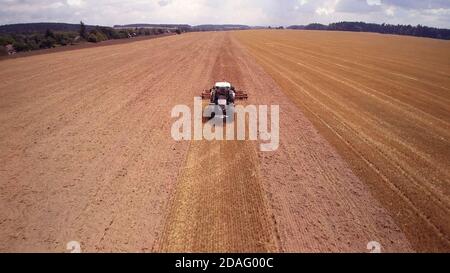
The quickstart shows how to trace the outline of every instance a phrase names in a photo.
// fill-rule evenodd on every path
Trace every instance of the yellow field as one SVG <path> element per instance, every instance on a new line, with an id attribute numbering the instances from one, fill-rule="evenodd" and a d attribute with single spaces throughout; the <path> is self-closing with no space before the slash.
<path id="1" fill-rule="evenodd" d="M 450 51 L 450 42 L 430 39 L 359 33 L 299 31 L 275 31 L 254 31 L 234 32 L 235 37 L 240 41 L 307 116 L 347 161 L 355 173 L 369 185 L 375 195 L 390 212 L 418 251 L 448 250 L 450 243 Z"/>
<path id="2" fill-rule="evenodd" d="M 84 252 L 367 252 L 367 242 L 378 241 L 384 252 L 449 251 L 450 112 L 450 43 L 436 40 L 354 33 L 283 31 L 242 31 L 238 32 L 199 32 L 141 41 L 1 60 L 0 76 L 0 252 L 65 252 L 68 241 L 78 241 Z M 173 107 L 180 105 L 192 106 L 193 98 L 223 79 L 249 94 L 248 100 L 237 102 L 243 105 L 280 105 L 280 147 L 272 153 L 259 150 L 260 141 L 176 141 L 171 135 Z"/>

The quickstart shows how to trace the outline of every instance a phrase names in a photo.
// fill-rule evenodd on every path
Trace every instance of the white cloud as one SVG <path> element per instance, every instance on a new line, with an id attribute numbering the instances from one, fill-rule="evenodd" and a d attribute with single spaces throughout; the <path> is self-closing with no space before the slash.
<path id="1" fill-rule="evenodd" d="M 320 6 L 316 9 L 316 13 L 319 15 L 323 15 L 327 16 L 334 13 L 337 5 L 339 4 L 339 0 L 334 0 L 330 1 L 326 1 Z"/>
<path id="2" fill-rule="evenodd" d="M 385 13 L 389 16 L 394 16 L 395 14 L 395 10 L 397 9 L 393 6 L 388 6 L 390 7 L 385 8 Z"/>
<path id="3" fill-rule="evenodd" d="M 381 0 L 368 0 L 366 1 L 368 5 L 375 6 L 373 5 L 377 6 L 381 5 Z"/>
<path id="4" fill-rule="evenodd" d="M 194 25 L 208 23 L 216 24 L 229 23 L 257 25 L 280 25 L 305 24 L 314 22 L 325 23 L 354 20 L 381 23 L 423 24 L 434 26 L 450 28 L 450 0 L 429 0 L 425 1 L 415 0 L 406 1 L 402 0 L 259 0 L 142 0 L 99 0 L 95 1 L 77 0 L 0 0 L 0 24 L 27 22 L 65 22 L 76 23 L 82 20 L 89 24 L 109 25 L 135 23 L 185 23 Z"/>
<path id="5" fill-rule="evenodd" d="M 85 1 L 81 0 L 67 0 L 67 4 L 70 6 L 76 7 L 80 7 L 85 5 Z"/>

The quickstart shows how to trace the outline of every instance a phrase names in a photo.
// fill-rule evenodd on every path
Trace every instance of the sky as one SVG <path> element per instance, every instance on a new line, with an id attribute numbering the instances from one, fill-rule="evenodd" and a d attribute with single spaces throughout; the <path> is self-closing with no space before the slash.
<path id="1" fill-rule="evenodd" d="M 0 0 L 0 24 L 39 22 L 56 22 L 77 23 L 81 20 L 90 25 L 107 25 L 139 23 L 184 23 L 193 25 L 204 24 L 244 24 L 256 26 L 286 26 L 296 24 L 321 23 L 325 24 L 342 21 L 361 21 L 379 23 L 422 25 L 450 28 L 450 0 L 282 0 L 129 0 L 125 1 L 113 0 L 98 0 L 94 1 L 82 0 Z"/>

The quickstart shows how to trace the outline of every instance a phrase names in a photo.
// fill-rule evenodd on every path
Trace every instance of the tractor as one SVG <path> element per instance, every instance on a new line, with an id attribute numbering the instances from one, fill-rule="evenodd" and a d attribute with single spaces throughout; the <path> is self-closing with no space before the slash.
<path id="1" fill-rule="evenodd" d="M 209 90 L 205 90 L 202 94 L 202 100 L 209 100 L 209 103 L 203 115 L 210 119 L 217 118 L 221 118 L 229 120 L 232 120 L 234 116 L 234 108 L 235 100 L 244 100 L 248 99 L 248 95 L 243 91 L 238 91 L 228 82 L 218 82 Z"/>

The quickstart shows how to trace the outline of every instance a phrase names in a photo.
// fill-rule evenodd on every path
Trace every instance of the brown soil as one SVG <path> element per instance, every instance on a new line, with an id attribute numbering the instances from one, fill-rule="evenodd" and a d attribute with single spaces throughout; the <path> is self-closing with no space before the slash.
<path id="1" fill-rule="evenodd" d="M 78 50 L 3 61 L 2 65 L 9 68 L 0 72 L 0 234 L 0 251 L 39 251 L 64 252 L 67 241 L 80 241 L 83 251 L 101 252 L 118 251 L 145 252 L 149 251 L 288 252 L 365 252 L 368 241 L 380 241 L 384 251 L 412 251 L 408 241 L 389 214 L 372 195 L 364 183 L 355 176 L 347 164 L 282 90 L 253 59 L 232 33 L 193 33 L 128 44 Z M 210 142 L 204 141 L 176 142 L 170 137 L 172 107 L 178 104 L 192 105 L 194 97 L 217 80 L 227 79 L 250 94 L 249 104 L 279 104 L 281 109 L 281 143 L 278 151 L 269 153 L 259 152 L 258 143 L 248 141 Z"/>
<path id="2" fill-rule="evenodd" d="M 447 57 L 450 52 L 450 42 L 418 38 L 355 33 L 329 32 L 325 35 L 321 32 L 287 31 L 270 32 L 250 31 L 235 33 L 240 41 L 246 45 L 250 52 L 314 124 L 325 138 L 334 146 L 350 165 L 353 171 L 367 184 L 405 232 L 417 251 L 450 251 L 450 246 L 450 95 L 450 64 Z"/>

